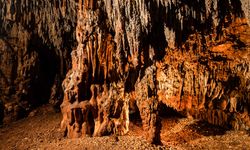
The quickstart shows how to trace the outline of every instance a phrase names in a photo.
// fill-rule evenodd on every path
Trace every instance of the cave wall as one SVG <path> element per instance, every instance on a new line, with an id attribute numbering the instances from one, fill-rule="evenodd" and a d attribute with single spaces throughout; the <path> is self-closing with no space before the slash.
<path id="1" fill-rule="evenodd" d="M 248 0 L 140 0 L 136 1 L 118 0 L 81 0 L 77 1 L 69 0 L 56 1 L 36 0 L 0 0 L 0 93 L 0 105 L 5 111 L 5 118 L 9 116 L 16 118 L 22 117 L 23 112 L 27 111 L 40 104 L 50 102 L 56 104 L 61 103 L 62 98 L 61 110 L 63 115 L 61 126 L 65 133 L 69 137 L 99 136 L 111 134 L 125 135 L 129 130 L 129 113 L 133 112 L 132 107 L 138 109 L 148 141 L 152 143 L 159 143 L 161 126 L 158 113 L 159 105 L 167 105 L 188 116 L 207 121 L 213 124 L 240 129 L 249 129 L 250 124 L 249 113 L 250 106 L 249 93 L 250 88 L 249 71 L 249 27 L 250 5 Z"/>
<path id="2" fill-rule="evenodd" d="M 71 66 L 71 61 L 70 52 L 76 44 L 75 39 L 76 13 L 77 8 L 75 2 L 66 0 L 62 1 L 26 0 L 1 0 L 0 3 L 0 101 L 4 104 L 5 121 L 9 121 L 24 117 L 34 108 L 49 101 L 54 105 L 60 106 L 63 96 L 61 85 L 67 71 Z"/>
<path id="3" fill-rule="evenodd" d="M 113 134 L 125 135 L 129 130 L 129 117 L 131 101 L 135 101 L 134 105 L 138 107 L 147 140 L 152 143 L 160 143 L 160 134 L 161 126 L 158 112 L 160 104 L 164 104 L 175 109 L 185 115 L 207 121 L 212 124 L 239 129 L 249 129 L 250 122 L 249 113 L 249 50 L 249 15 L 249 2 L 245 1 L 213 0 L 209 1 L 159 0 L 142 0 L 136 1 L 116 0 L 112 1 L 100 0 L 90 0 L 84 1 L 80 0 L 77 17 L 76 37 L 78 44 L 77 48 L 72 51 L 72 68 L 67 74 L 63 82 L 64 98 L 61 108 L 63 115 L 61 126 L 68 137 L 99 136 Z"/>

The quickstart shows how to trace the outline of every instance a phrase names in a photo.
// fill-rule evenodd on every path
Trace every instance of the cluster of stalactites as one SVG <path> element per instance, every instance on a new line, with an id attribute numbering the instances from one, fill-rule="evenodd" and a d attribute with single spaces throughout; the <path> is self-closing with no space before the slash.
<path id="1" fill-rule="evenodd" d="M 141 49 L 149 49 L 153 47 L 155 51 L 159 51 L 150 44 L 155 43 L 158 40 L 166 40 L 167 44 L 170 48 L 174 48 L 178 44 L 182 44 L 177 42 L 184 42 L 182 38 L 192 33 L 209 31 L 217 28 L 217 26 L 223 26 L 219 24 L 228 14 L 232 14 L 237 8 L 235 7 L 244 3 L 246 1 L 238 1 L 231 5 L 231 1 L 225 0 L 224 1 L 229 8 L 222 9 L 221 6 L 222 0 L 208 0 L 210 1 L 203 0 L 191 1 L 169 0 L 140 0 L 136 1 L 116 0 L 111 1 L 109 0 L 88 0 L 86 1 L 80 0 L 77 8 L 81 11 L 78 14 L 78 27 L 83 27 L 79 32 L 79 34 L 86 33 L 88 34 L 81 36 L 79 43 L 83 43 L 89 40 L 89 37 L 94 30 L 98 30 L 98 37 L 94 35 L 93 38 L 95 40 L 94 44 L 99 45 L 93 50 L 88 50 L 88 46 L 86 47 L 89 61 L 95 62 L 95 58 L 100 58 L 91 55 L 94 54 L 98 54 L 99 47 L 102 47 L 103 43 L 101 39 L 107 37 L 105 31 L 111 32 L 115 43 L 115 52 L 118 59 L 123 58 L 127 60 L 133 67 L 137 67 L 140 62 Z M 163 30 L 165 38 L 161 39 L 150 39 L 152 35 L 158 33 L 154 33 L 156 29 L 154 28 L 161 28 L 161 24 L 163 24 Z M 92 63 L 94 75 L 96 68 L 96 63 Z M 97 11 L 97 8 L 102 17 L 98 16 Z M 105 22 L 105 27 L 99 23 Z M 83 17 L 85 21 L 82 21 Z M 154 40 L 156 41 L 149 41 Z"/>
<path id="2" fill-rule="evenodd" d="M 234 11 L 242 8 L 234 8 L 237 6 L 230 6 L 231 1 L 225 0 L 226 3 L 228 3 L 228 7 L 233 7 L 224 10 L 220 4 L 224 2 L 221 0 L 209 0 L 191 1 L 169 0 L 140 0 L 136 1 L 118 0 L 104 0 L 101 6 L 104 12 L 107 16 L 108 22 L 110 26 L 109 28 L 115 33 L 114 38 L 117 45 L 117 51 L 124 51 L 125 57 L 131 57 L 133 61 L 132 62 L 135 67 L 138 63 L 139 51 L 143 46 L 142 41 L 145 36 L 149 35 L 154 32 L 153 25 L 159 23 L 159 27 L 162 23 L 164 27 L 165 38 L 169 46 L 173 48 L 177 43 L 178 39 L 182 40 L 181 36 L 187 36 L 182 34 L 198 31 L 199 32 L 205 32 L 202 30 L 209 30 L 202 26 L 209 24 L 205 26 L 215 30 L 221 20 L 224 19 L 227 14 L 233 14 L 229 11 Z M 236 2 L 240 7 L 241 0 Z"/>
<path id="3" fill-rule="evenodd" d="M 1 5 L 0 14 L 0 28 L 2 33 L 4 29 L 8 31 L 9 24 L 10 26 L 10 21 L 14 21 L 15 23 L 20 25 L 29 30 L 36 31 L 39 36 L 43 39 L 44 43 L 52 43 L 56 48 L 61 48 L 63 40 L 62 37 L 65 32 L 70 32 L 74 31 L 77 13 L 77 3 L 72 0 L 55 0 L 51 1 L 41 0 L 10 0 L 8 1 L 4 0 L 0 0 L 0 7 Z"/>

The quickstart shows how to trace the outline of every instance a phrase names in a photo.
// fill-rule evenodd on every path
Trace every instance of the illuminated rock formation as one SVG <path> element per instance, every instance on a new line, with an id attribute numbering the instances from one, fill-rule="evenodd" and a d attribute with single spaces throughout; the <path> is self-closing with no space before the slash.
<path id="1" fill-rule="evenodd" d="M 72 53 L 72 68 L 68 73 L 63 83 L 64 100 L 61 106 L 63 117 L 61 125 L 68 137 L 99 136 L 113 134 L 125 135 L 128 131 L 129 117 L 129 103 L 134 100 L 139 110 L 147 140 L 152 143 L 160 143 L 160 131 L 161 127 L 158 112 L 158 104 L 162 103 L 182 113 L 217 125 L 248 129 L 250 124 L 249 115 L 249 46 L 249 27 L 240 1 L 230 2 L 226 0 L 200 1 L 164 1 L 156 0 L 122 1 L 118 0 L 110 1 L 79 1 L 76 35 L 78 46 Z"/>
<path id="2" fill-rule="evenodd" d="M 63 96 L 63 102 L 61 106 L 63 117 L 61 125 L 68 137 L 100 136 L 112 134 L 125 135 L 129 130 L 129 113 L 136 113 L 140 115 L 147 140 L 152 143 L 160 143 L 161 122 L 158 113 L 160 105 L 166 105 L 185 115 L 207 121 L 213 124 L 238 129 L 249 129 L 250 125 L 249 113 L 250 105 L 250 99 L 249 50 L 250 46 L 249 11 L 250 5 L 248 0 L 138 0 L 134 1 L 122 0 L 81 0 L 77 1 L 69 0 L 56 1 L 36 0 L 0 0 L 0 58 L 0 86 L 1 92 L 0 96 L 5 106 L 5 115 L 13 115 L 18 118 L 22 112 L 28 111 L 31 107 L 49 101 L 58 104 Z M 60 85 L 63 79 L 62 90 Z"/>

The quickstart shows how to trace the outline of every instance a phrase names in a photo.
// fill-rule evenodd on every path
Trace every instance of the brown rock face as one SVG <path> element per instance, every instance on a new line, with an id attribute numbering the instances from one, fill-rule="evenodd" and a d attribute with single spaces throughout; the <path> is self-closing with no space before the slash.
<path id="1" fill-rule="evenodd" d="M 207 121 L 213 124 L 224 126 L 231 126 L 237 129 L 249 129 L 250 125 L 249 110 L 250 103 L 249 90 L 250 82 L 249 61 L 250 35 L 247 16 L 248 10 L 242 3 L 250 5 L 244 1 L 213 0 L 209 1 L 166 1 L 156 0 L 122 1 L 118 0 L 110 1 L 101 0 L 97 1 L 93 0 L 80 1 L 77 16 L 76 36 L 78 44 L 77 48 L 72 51 L 72 69 L 67 73 L 66 78 L 63 82 L 64 98 L 61 108 L 63 115 L 61 125 L 68 137 L 99 136 L 113 134 L 125 135 L 129 130 L 129 112 L 134 112 L 130 109 L 138 107 L 146 137 L 150 143 L 160 143 L 160 131 L 161 127 L 158 112 L 160 103 L 165 104 L 184 114 Z"/>
<path id="2" fill-rule="evenodd" d="M 76 16 L 75 10 L 76 8 L 75 3 L 71 3 L 67 1 L 22 0 L 0 0 L 0 101 L 4 104 L 5 121 L 16 119 L 26 116 L 33 108 L 42 104 L 47 103 L 50 99 L 50 102 L 56 104 L 62 101 L 63 95 L 61 84 L 70 65 L 70 52 L 74 45 Z"/>

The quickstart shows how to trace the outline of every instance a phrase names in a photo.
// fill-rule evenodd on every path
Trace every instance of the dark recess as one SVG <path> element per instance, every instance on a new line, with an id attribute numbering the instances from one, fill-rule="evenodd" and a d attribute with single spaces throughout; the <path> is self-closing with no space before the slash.
<path id="1" fill-rule="evenodd" d="M 31 39 L 28 49 L 30 50 L 28 51 L 36 51 L 38 54 L 38 66 L 35 66 L 39 68 L 37 73 L 34 74 L 33 79 L 30 84 L 30 91 L 31 97 L 27 100 L 31 100 L 30 101 L 33 106 L 39 106 L 39 105 L 47 103 L 50 97 L 51 92 L 51 88 L 54 82 L 56 74 L 59 72 L 59 64 L 60 64 L 58 56 L 56 56 L 55 52 L 52 46 L 43 44 L 42 39 L 41 39 L 36 35 L 34 35 Z"/>

